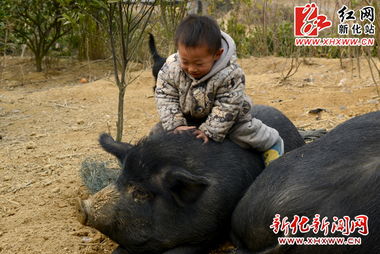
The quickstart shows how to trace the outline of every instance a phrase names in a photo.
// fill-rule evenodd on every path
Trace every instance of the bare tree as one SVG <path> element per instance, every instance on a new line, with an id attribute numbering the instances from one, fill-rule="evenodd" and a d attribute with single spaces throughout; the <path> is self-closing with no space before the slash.
<path id="1" fill-rule="evenodd" d="M 137 78 L 131 76 L 130 67 L 131 61 L 135 56 L 137 49 L 141 43 L 144 32 L 147 26 L 155 5 L 157 1 L 125 0 L 113 0 L 106 3 L 106 13 L 108 20 L 108 31 L 113 59 L 115 82 L 119 89 L 118 102 L 118 110 L 117 131 L 116 140 L 121 141 L 123 132 L 124 110 L 124 99 L 126 87 Z"/>
<path id="2" fill-rule="evenodd" d="M 302 63 L 303 62 L 299 60 L 300 55 L 300 51 L 299 47 L 294 47 L 296 46 L 289 45 L 287 49 L 286 50 L 286 55 L 290 55 L 290 67 L 287 63 L 289 59 L 289 58 L 286 59 L 286 63 L 284 64 L 279 83 L 284 83 L 291 77 L 296 74 L 299 68 L 299 67 Z"/>

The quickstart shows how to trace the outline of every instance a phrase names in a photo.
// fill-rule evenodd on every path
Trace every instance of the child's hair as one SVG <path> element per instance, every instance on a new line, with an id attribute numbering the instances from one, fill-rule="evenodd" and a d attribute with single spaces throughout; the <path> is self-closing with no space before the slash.
<path id="1" fill-rule="evenodd" d="M 187 47 L 194 47 L 202 45 L 208 46 L 210 54 L 213 54 L 221 48 L 221 32 L 219 27 L 216 21 L 212 18 L 208 16 L 202 16 L 191 14 L 186 17 L 179 25 L 177 28 L 175 36 L 175 44 L 178 49 L 178 44 L 182 44 Z"/>

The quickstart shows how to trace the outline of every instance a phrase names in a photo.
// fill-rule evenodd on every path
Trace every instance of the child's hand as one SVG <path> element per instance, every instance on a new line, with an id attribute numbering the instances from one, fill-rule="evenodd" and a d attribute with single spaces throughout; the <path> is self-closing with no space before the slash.
<path id="1" fill-rule="evenodd" d="M 193 134 L 197 136 L 195 137 L 198 138 L 202 139 L 204 143 L 206 143 L 210 140 L 209 139 L 206 134 L 202 131 L 198 129 L 196 129 L 196 126 L 179 126 L 172 131 L 176 134 L 178 134 L 182 132 L 182 131 L 193 130 Z"/>
<path id="2" fill-rule="evenodd" d="M 207 135 L 202 131 L 198 129 L 197 129 L 195 130 L 194 130 L 193 134 L 197 136 L 195 137 L 203 140 L 203 143 L 208 143 L 209 139 Z"/>
<path id="3" fill-rule="evenodd" d="M 179 126 L 172 131 L 176 134 L 178 134 L 182 132 L 182 131 L 193 130 L 191 129 L 196 129 L 196 126 Z"/>

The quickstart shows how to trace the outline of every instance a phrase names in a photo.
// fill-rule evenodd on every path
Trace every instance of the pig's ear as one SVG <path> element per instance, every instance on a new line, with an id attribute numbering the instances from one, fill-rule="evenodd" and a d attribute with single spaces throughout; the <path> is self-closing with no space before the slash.
<path id="1" fill-rule="evenodd" d="M 102 133 L 99 138 L 99 142 L 103 149 L 109 153 L 113 154 L 113 155 L 119 159 L 120 163 L 123 163 L 127 153 L 133 146 L 127 143 L 119 142 L 115 141 L 111 136 L 105 133 Z"/>
<path id="2" fill-rule="evenodd" d="M 209 186 L 209 182 L 207 178 L 200 176 L 195 175 L 183 169 L 171 170 L 166 173 L 165 181 L 173 197 L 179 205 L 183 206 L 188 203 L 192 203 L 196 201 L 202 194 L 205 189 Z"/>

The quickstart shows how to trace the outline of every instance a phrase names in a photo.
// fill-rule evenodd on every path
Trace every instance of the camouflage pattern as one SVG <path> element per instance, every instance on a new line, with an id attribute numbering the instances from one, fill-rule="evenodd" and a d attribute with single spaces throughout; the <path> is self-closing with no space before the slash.
<path id="1" fill-rule="evenodd" d="M 166 131 L 170 131 L 181 125 L 188 125 L 188 119 L 203 119 L 199 127 L 208 137 L 218 142 L 222 142 L 228 134 L 232 134 L 231 130 L 236 133 L 230 137 L 237 137 L 237 143 L 243 146 L 250 146 L 264 150 L 268 149 L 275 143 L 279 136 L 277 131 L 263 124 L 257 119 L 253 118 L 250 112 L 252 107 L 252 103 L 249 97 L 244 93 L 245 85 L 245 77 L 243 71 L 236 62 L 236 56 L 234 55 L 226 66 L 209 78 L 197 80 L 190 76 L 181 69 L 178 53 L 168 57 L 166 62 L 159 72 L 155 91 L 156 103 L 162 125 Z M 239 140 L 240 126 L 246 129 L 247 125 L 255 127 L 248 130 L 253 137 L 247 138 L 248 145 L 242 144 L 247 137 Z M 254 140 L 254 143 L 250 143 L 249 140 Z"/>

